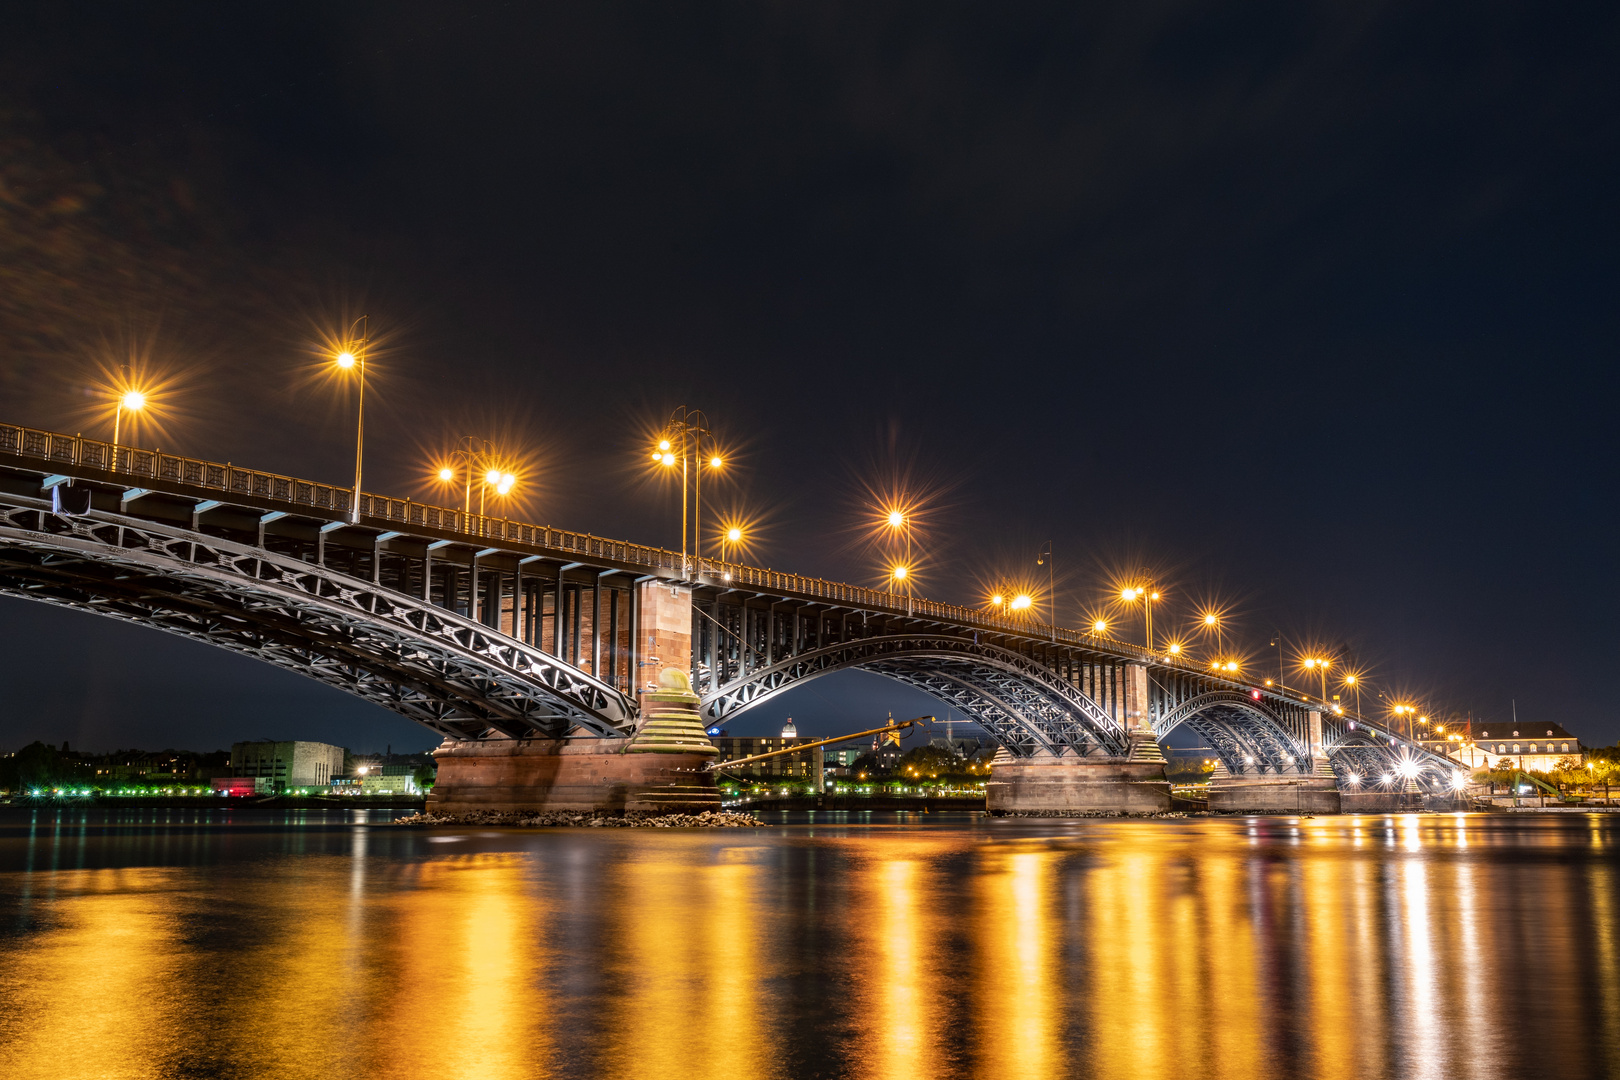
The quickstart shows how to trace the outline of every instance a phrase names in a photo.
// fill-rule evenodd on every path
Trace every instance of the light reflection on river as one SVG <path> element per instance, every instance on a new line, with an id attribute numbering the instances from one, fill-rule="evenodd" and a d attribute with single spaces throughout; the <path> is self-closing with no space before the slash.
<path id="1" fill-rule="evenodd" d="M 1620 1076 L 1620 978 L 1615 817 L 1577 814 L 1109 821 L 996 821 L 968 815 L 819 821 L 736 831 L 407 829 L 315 815 L 10 810 L 0 817 L 0 1077 L 464 1077 L 763 1078 L 1096 1077 L 1100 1078 Z"/>

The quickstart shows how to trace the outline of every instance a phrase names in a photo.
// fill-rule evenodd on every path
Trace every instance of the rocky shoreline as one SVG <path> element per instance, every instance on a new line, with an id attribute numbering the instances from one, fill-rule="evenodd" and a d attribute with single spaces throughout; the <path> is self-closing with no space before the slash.
<path id="1" fill-rule="evenodd" d="M 1039 818 L 1062 819 L 1092 818 L 1099 819 L 1134 818 L 1145 819 L 1166 819 L 1185 818 L 1189 814 L 1179 811 L 1151 812 L 1127 812 L 1123 811 L 1047 809 L 1043 810 L 1013 811 L 997 811 L 992 816 L 1010 818 Z"/>
<path id="2" fill-rule="evenodd" d="M 470 810 L 453 814 L 431 811 L 396 819 L 393 825 L 436 826 L 584 827 L 631 828 L 754 828 L 769 827 L 752 815 L 725 811 L 708 811 L 698 814 L 656 814 L 644 812 L 611 813 L 598 812 L 546 811 L 540 812 Z"/>

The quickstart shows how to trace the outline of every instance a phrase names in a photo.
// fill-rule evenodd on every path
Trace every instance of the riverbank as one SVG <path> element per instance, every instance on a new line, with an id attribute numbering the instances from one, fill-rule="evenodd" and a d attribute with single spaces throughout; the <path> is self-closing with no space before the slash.
<path id="1" fill-rule="evenodd" d="M 654 814 L 642 812 L 623 813 L 556 811 L 538 812 L 470 810 L 458 813 L 448 813 L 441 811 L 425 812 L 393 820 L 393 825 L 416 826 L 602 827 L 613 828 L 750 828 L 765 827 L 763 823 L 751 814 L 722 811 L 708 811 L 698 814 Z"/>
<path id="2" fill-rule="evenodd" d="M 762 798 L 730 800 L 723 803 L 724 809 L 738 811 L 794 811 L 817 810 L 852 811 L 985 811 L 987 802 L 983 796 L 969 797 L 843 796 L 778 796 Z"/>
<path id="3" fill-rule="evenodd" d="M 31 797 L 0 799 L 0 806 L 19 808 L 61 809 L 66 808 L 239 810 L 247 809 L 392 810 L 422 810 L 425 806 L 425 796 L 282 796 L 278 795 L 225 797 L 214 795 L 170 795 L 136 796 L 92 795 L 61 797 Z"/>

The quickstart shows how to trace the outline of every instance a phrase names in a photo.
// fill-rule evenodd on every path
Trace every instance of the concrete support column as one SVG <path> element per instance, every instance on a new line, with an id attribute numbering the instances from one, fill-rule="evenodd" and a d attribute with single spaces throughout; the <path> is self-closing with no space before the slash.
<path id="1" fill-rule="evenodd" d="M 1323 730 L 1323 713 L 1318 710 L 1311 710 L 1308 715 L 1308 741 L 1312 776 L 1334 781 L 1336 787 L 1336 778 L 1326 751 Z"/>
<path id="2" fill-rule="evenodd" d="M 1145 664 L 1133 663 L 1125 665 L 1124 676 L 1124 705 L 1125 711 L 1124 724 L 1127 730 L 1134 733 L 1144 731 L 1151 733 L 1151 724 L 1149 708 L 1149 683 L 1148 672 Z"/>
<path id="3" fill-rule="evenodd" d="M 649 691 L 657 689 L 659 672 L 667 670 L 677 670 L 689 676 L 692 664 L 692 594 L 690 585 L 649 579 L 636 586 L 636 604 L 637 648 L 649 650 L 642 657 L 643 663 L 655 657 L 659 663 L 642 667 L 635 677 L 637 700 Z"/>
<path id="4" fill-rule="evenodd" d="M 1124 723 L 1130 743 L 1130 761 L 1164 762 L 1152 728 L 1151 720 L 1149 675 L 1145 664 L 1131 663 L 1124 667 Z"/>

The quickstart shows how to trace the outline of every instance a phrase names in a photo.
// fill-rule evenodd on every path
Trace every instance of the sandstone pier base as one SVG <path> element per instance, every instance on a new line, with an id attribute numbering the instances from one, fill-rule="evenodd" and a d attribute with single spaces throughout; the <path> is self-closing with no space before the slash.
<path id="1" fill-rule="evenodd" d="M 986 788 L 988 810 L 992 813 L 1011 813 L 1048 810 L 1136 814 L 1163 813 L 1171 808 L 1170 784 L 1166 778 L 1163 761 L 1047 757 L 1030 759 L 1005 759 L 994 761 Z"/>
<path id="2" fill-rule="evenodd" d="M 446 740 L 434 753 L 439 773 L 427 801 L 428 812 L 454 813 L 463 810 L 522 811 L 543 810 L 674 813 L 699 813 L 720 808 L 720 797 L 712 775 L 702 768 L 714 755 L 712 748 L 706 753 L 626 753 L 627 740 L 602 739 L 536 740 Z"/>

